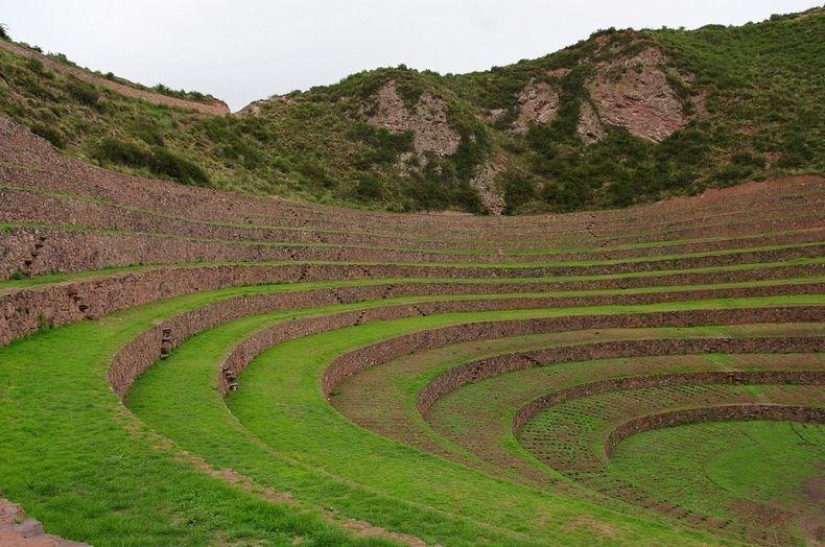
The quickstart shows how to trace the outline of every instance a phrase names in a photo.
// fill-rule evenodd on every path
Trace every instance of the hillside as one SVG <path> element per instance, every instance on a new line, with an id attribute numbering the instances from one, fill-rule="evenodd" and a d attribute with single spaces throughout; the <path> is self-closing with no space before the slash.
<path id="1" fill-rule="evenodd" d="M 69 155 L 122 171 L 162 177 L 194 185 L 389 210 L 449 209 L 510 214 L 619 207 L 784 174 L 825 173 L 825 114 L 818 101 L 825 91 L 825 9 L 815 9 L 803 14 L 772 17 L 769 21 L 737 27 L 710 26 L 697 30 L 604 30 L 568 48 L 542 58 L 463 75 L 444 75 L 401 67 L 361 72 L 336 84 L 254 102 L 235 116 L 213 114 L 190 104 L 155 104 L 129 96 L 99 80 L 57 69 L 39 58 L 0 48 L 0 113 L 30 128 Z"/>

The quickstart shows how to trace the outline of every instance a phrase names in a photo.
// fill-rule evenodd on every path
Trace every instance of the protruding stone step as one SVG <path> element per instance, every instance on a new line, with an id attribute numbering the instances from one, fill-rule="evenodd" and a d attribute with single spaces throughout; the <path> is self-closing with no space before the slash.
<path id="1" fill-rule="evenodd" d="M 429 314 L 428 312 L 424 310 L 420 307 L 416 305 L 413 305 L 412 308 L 416 313 L 423 317 L 427 317 Z"/>
<path id="2" fill-rule="evenodd" d="M 70 541 L 44 532 L 43 525 L 35 519 L 26 517 L 25 513 L 21 507 L 4 499 L 0 498 L 0 547 L 24 547 L 28 546 L 37 547 L 88 547 L 86 544 Z"/>
<path id="3" fill-rule="evenodd" d="M 11 526 L 12 530 L 21 534 L 25 538 L 29 538 L 44 535 L 44 530 L 42 525 L 38 520 L 27 518 L 19 523 Z"/>

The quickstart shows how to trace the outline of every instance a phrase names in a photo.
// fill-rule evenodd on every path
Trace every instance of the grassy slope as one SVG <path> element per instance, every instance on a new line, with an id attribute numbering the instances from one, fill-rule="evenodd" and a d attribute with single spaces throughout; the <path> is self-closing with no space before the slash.
<path id="1" fill-rule="evenodd" d="M 577 511 L 576 504 L 562 503 L 555 497 L 536 497 L 528 490 L 516 488 L 520 493 L 514 497 L 505 492 L 516 487 L 497 482 L 490 483 L 480 475 L 469 472 L 468 483 L 457 479 L 461 467 L 420 455 L 385 439 L 365 432 L 345 421 L 326 404 L 318 389 L 317 379 L 326 364 L 338 352 L 391 336 L 428 327 L 494 318 L 511 318 L 615 310 L 667 309 L 801 301 L 792 298 L 775 300 L 728 300 L 724 302 L 684 303 L 679 306 L 621 307 L 569 310 L 531 310 L 484 314 L 450 314 L 370 324 L 284 343 L 264 353 L 242 376 L 242 388 L 230 401 L 230 408 L 245 426 L 278 454 L 351 480 L 368 488 L 368 492 L 390 493 L 403 499 L 409 496 L 443 511 L 456 512 L 502 526 L 516 518 L 521 530 L 550 541 L 560 537 L 559 523 L 539 525 L 542 506 L 561 516 Z M 195 371 L 185 364 L 175 372 L 165 363 L 144 376 L 130 397 L 130 405 L 155 428 L 222 466 L 230 466 L 263 481 L 272 481 L 272 470 L 267 471 L 249 450 L 233 445 L 243 439 L 225 432 L 215 433 L 216 421 L 205 416 L 217 416 L 219 400 L 198 402 L 183 394 L 173 396 L 168 390 L 183 381 L 182 375 Z M 343 497 L 336 502 L 342 511 L 367 511 L 370 522 L 396 527 L 427 537 L 444 533 L 432 519 L 412 524 L 389 503 L 363 505 L 363 500 Z M 214 338 L 208 333 L 192 339 L 182 350 L 197 360 L 198 382 L 208 381 L 220 362 L 204 363 L 204 345 Z M 182 427 L 164 402 L 175 399 L 185 408 L 197 408 L 204 421 L 203 428 Z M 593 514 L 603 516 L 625 531 L 626 540 L 657 542 L 655 528 L 650 528 L 641 537 L 599 509 L 592 508 Z M 295 486 L 300 494 L 321 501 L 329 497 L 328 487 L 320 497 L 315 484 Z M 238 333 L 219 333 L 224 349 L 237 338 Z M 382 453 L 381 469 L 376 471 L 372 455 Z M 462 541 L 463 532 L 446 530 L 455 541 Z M 208 350 L 218 359 L 227 350 L 219 348 Z"/>
<path id="2" fill-rule="evenodd" d="M 68 153 L 118 168 L 163 176 L 187 183 L 391 209 L 450 208 L 478 211 L 482 208 L 468 184 L 482 164 L 495 156 L 507 169 L 497 180 L 503 188 L 509 211 L 561 210 L 621 206 L 674 193 L 694 192 L 708 186 L 724 186 L 783 172 L 825 172 L 825 119 L 816 99 L 825 94 L 825 46 L 819 38 L 825 31 L 825 14 L 821 10 L 804 17 L 790 17 L 738 28 L 710 27 L 694 31 L 601 32 L 602 37 L 628 53 L 648 44 L 663 48 L 674 68 L 696 75 L 692 83 L 675 84 L 683 95 L 686 111 L 697 111 L 696 103 L 703 102 L 707 109 L 684 129 L 657 145 L 614 129 L 598 144 L 586 146 L 575 136 L 575 122 L 581 102 L 588 99 L 582 83 L 604 56 L 597 55 L 593 38 L 543 58 L 472 74 L 442 76 L 400 68 L 362 72 L 335 84 L 263 103 L 260 115 L 203 119 L 194 115 L 125 98 L 50 71 L 39 65 L 0 50 L 0 111 L 35 130 Z M 397 168 L 399 155 L 412 147 L 412 134 L 393 135 L 364 123 L 376 91 L 389 80 L 396 80 L 401 97 L 412 107 L 424 91 L 447 100 L 449 126 L 463 137 L 458 153 L 448 158 L 432 158 L 428 167 L 408 173 Z M 535 127 L 522 137 L 507 129 L 516 115 L 517 95 L 532 78 L 546 78 L 547 69 L 572 68 L 571 73 L 555 83 L 563 89 L 561 119 L 549 125 Z M 480 120 L 491 109 L 505 109 L 503 119 L 492 124 Z"/>
<path id="3" fill-rule="evenodd" d="M 151 326 L 153 319 L 203 305 L 218 296 L 207 292 L 113 315 L 96 322 L 84 322 L 26 339 L 0 349 L 3 374 L 0 383 L 0 411 L 4 425 L 0 430 L 0 482 L 3 486 L 3 494 L 25 505 L 29 514 L 46 522 L 48 530 L 68 537 L 93 541 L 95 545 L 186 545 L 223 544 L 227 542 L 288 544 L 299 536 L 320 544 L 378 544 L 374 541 L 351 541 L 336 527 L 321 520 L 320 515 L 282 504 L 271 504 L 206 475 L 181 459 L 180 452 L 125 414 L 106 384 L 105 375 L 112 354 L 125 342 Z M 219 292 L 224 297 L 239 293 L 235 290 Z"/>
<path id="4" fill-rule="evenodd" d="M 0 469 L 4 494 L 25 505 L 30 514 L 47 522 L 50 530 L 69 537 L 94 540 L 97 545 L 121 544 L 128 537 L 131 545 L 220 543 L 225 541 L 287 543 L 298 536 L 320 544 L 347 544 L 347 539 L 313 512 L 293 506 L 271 505 L 206 476 L 181 459 L 179 451 L 125 414 L 103 380 L 111 354 L 123 343 L 151 325 L 154 320 L 222 298 L 281 288 L 247 287 L 188 296 L 43 333 L 0 349 L 3 375 L 0 385 L 0 410 L 5 425 L 0 432 L 0 453 L 5 464 Z M 471 543 L 483 535 L 500 544 L 515 539 L 528 543 L 526 536 L 478 524 L 474 518 L 455 520 L 415 503 L 404 502 L 348 480 L 334 481 L 313 462 L 291 449 L 273 451 L 254 441 L 232 420 L 210 383 L 218 360 L 239 333 L 225 330 L 210 354 L 215 358 L 206 361 L 198 338 L 192 340 L 193 369 L 173 369 L 188 375 L 199 370 L 199 383 L 159 383 L 163 405 L 176 416 L 159 429 L 169 432 L 183 426 L 186 437 L 172 436 L 186 447 L 194 430 L 200 433 L 194 446 L 219 465 L 236 465 L 274 488 L 291 488 L 317 504 L 329 502 L 345 511 L 427 535 L 455 538 L 458 543 Z M 342 433 L 338 441 L 365 441 L 367 450 L 388 448 L 398 459 L 398 465 L 432 465 L 448 475 L 461 470 L 379 439 L 361 434 L 344 421 L 319 397 L 313 374 L 294 376 L 284 387 L 297 380 L 314 405 L 300 409 L 334 425 L 325 437 Z M 628 542 L 667 540 L 673 532 L 642 518 L 619 517 L 606 510 L 538 496 L 539 506 L 551 505 L 559 514 L 585 510 L 612 520 Z M 311 338 L 288 345 L 302 365 L 307 345 L 313 348 L 311 366 L 321 365 L 314 354 L 324 347 L 324 353 L 388 334 L 383 325 L 364 325 L 356 338 L 347 332 L 325 334 L 336 346 L 319 345 Z M 399 332 L 433 324 L 467 321 L 468 313 L 398 322 Z M 290 313 L 247 318 L 227 327 L 250 326 L 296 315 Z M 545 315 L 559 311 L 508 312 L 510 317 Z M 496 491 L 512 487 L 472 475 Z M 800 301 L 800 299 L 757 300 L 766 305 Z M 527 498 L 508 510 L 520 515 Z M 166 362 L 172 364 L 188 349 L 184 347 Z M 306 441 L 312 448 L 326 446 L 323 440 Z M 188 420 L 179 420 L 181 407 L 187 409 Z M 144 382 L 164 379 L 152 372 Z M 157 367 L 161 375 L 171 367 Z"/>
<path id="5" fill-rule="evenodd" d="M 439 373 L 470 360 L 496 354 L 552 345 L 547 340 L 566 340 L 569 333 L 542 335 L 463 344 L 410 355 L 359 375 L 340 389 L 344 398 L 336 406 L 361 425 L 417 446 L 439 446 L 457 455 L 461 461 L 469 458 L 460 451 L 465 446 L 485 459 L 515 472 L 514 478 L 553 477 L 547 467 L 532 465 L 533 458 L 512 436 L 510 425 L 514 411 L 534 398 L 569 385 L 616 376 L 739 368 L 756 371 L 772 360 L 750 362 L 746 356 L 736 356 L 738 364 L 721 356 L 660 357 L 606 360 L 554 365 L 502 376 L 466 386 L 436 403 L 425 425 L 415 409 L 416 396 L 421 387 Z M 799 482 L 817 476 L 823 450 L 813 439 L 801 444 L 790 432 L 797 426 L 782 428 L 768 424 L 763 427 L 778 434 L 770 443 L 746 443 L 750 439 L 713 436 L 729 429 L 743 436 L 750 426 L 739 428 L 734 424 L 687 430 L 667 430 L 641 445 L 621 460 L 620 467 L 608 466 L 603 472 L 630 481 L 641 489 L 676 506 L 723 518 L 739 517 L 729 509 L 738 497 L 768 502 L 772 492 L 783 496 L 783 507 L 814 513 L 802 506 L 807 503 Z M 804 335 L 805 326 L 761 325 L 750 331 L 750 326 L 654 329 L 662 337 L 775 334 L 784 332 Z M 541 425 L 543 415 L 563 412 L 556 408 L 541 415 L 527 429 L 527 436 L 541 431 L 542 441 L 530 448 L 544 452 L 542 442 L 557 443 L 563 431 L 569 434 L 569 423 Z M 592 402 L 573 403 L 568 419 L 598 416 L 606 408 L 620 409 L 626 407 L 596 395 Z M 582 449 L 593 443 L 593 452 L 600 454 L 606 426 L 574 441 L 565 438 L 561 445 Z M 816 394 L 820 388 L 777 386 L 767 389 L 776 398 L 783 389 Z M 684 405 L 686 400 L 665 396 L 674 389 L 651 396 L 650 400 L 668 400 L 668 407 Z M 777 486 L 791 461 L 797 465 L 792 472 L 794 481 Z M 700 404 L 707 404 L 703 388 L 685 388 L 685 392 L 696 394 Z M 593 338 L 600 342 L 614 338 L 612 332 L 599 331 Z M 742 388 L 722 387 L 719 393 L 741 389 L 754 393 L 758 386 Z M 808 325 L 809 334 L 818 334 L 822 326 Z M 618 331 L 624 336 L 637 337 L 639 328 L 629 332 Z M 794 459 L 779 464 L 783 453 Z M 703 469 L 706 465 L 713 478 L 707 479 Z M 716 482 L 729 481 L 732 485 L 716 486 Z M 774 356 L 777 363 L 790 356 Z M 816 425 L 805 429 L 815 433 Z M 711 435 L 706 445 L 704 433 Z M 766 451 L 757 458 L 760 447 Z M 800 369 L 806 368 L 791 358 Z M 744 452 L 750 459 L 740 459 Z"/>
<path id="6" fill-rule="evenodd" d="M 654 431 L 629 438 L 615 453 L 611 466 L 613 473 L 646 489 L 679 501 L 681 505 L 700 508 L 703 512 L 724 518 L 727 510 L 736 498 L 748 499 L 782 508 L 799 510 L 800 505 L 812 511 L 817 508 L 805 495 L 805 481 L 821 475 L 825 427 L 809 424 L 758 422 L 692 424 L 669 430 Z M 655 485 L 650 477 L 656 477 Z M 694 442 L 701 437 L 702 443 Z M 684 480 L 687 475 L 693 480 Z"/>
<path id="7" fill-rule="evenodd" d="M 155 386 L 164 391 L 159 400 L 180 417 L 181 407 L 190 410 L 186 422 L 174 417 L 160 427 L 183 445 L 223 465 L 242 470 L 276 489 L 288 488 L 314 509 L 258 509 L 260 501 L 243 493 L 226 494 L 226 487 L 180 462 L 175 449 L 158 442 L 157 437 L 122 416 L 103 379 L 108 360 L 118 346 L 160 317 L 186 307 L 200 305 L 228 295 L 325 286 L 367 284 L 378 281 L 365 281 L 241 288 L 194 295 L 35 336 L 0 350 L 4 373 L 0 385 L 0 413 L 14 425 L 0 432 L 3 461 L 14 463 L 0 470 L 0 481 L 6 495 L 24 504 L 33 515 L 46 521 L 57 532 L 77 539 L 93 538 L 96 544 L 113 544 L 123 537 L 134 537 L 134 544 L 222 542 L 225 537 L 251 543 L 264 537 L 278 544 L 299 535 L 320 543 L 338 544 L 346 539 L 317 515 L 317 506 L 332 498 L 343 513 L 428 537 L 456 539 L 455 543 L 471 543 L 482 534 L 498 543 L 529 542 L 524 526 L 512 531 L 479 524 L 472 509 L 462 509 L 459 523 L 444 515 L 445 504 L 434 510 L 386 494 L 386 483 L 365 484 L 336 468 L 345 480 L 330 480 L 326 463 L 290 450 L 272 450 L 252 440 L 229 416 L 211 384 L 217 360 L 239 333 L 227 331 L 214 348 L 215 359 L 205 360 L 204 346 L 191 345 L 202 382 L 198 386 L 176 382 Z M 668 527 L 636 516 L 617 518 L 610 510 L 572 504 L 559 497 L 539 502 L 563 515 L 586 510 L 613 522 L 623 541 L 666 541 L 673 533 Z M 364 326 L 353 337 L 352 330 L 329 334 L 327 339 L 342 348 L 371 336 L 386 336 L 384 326 Z M 317 373 L 310 372 L 301 379 L 308 395 L 315 398 L 309 412 L 322 418 L 336 415 L 317 394 Z M 437 317 L 398 323 L 398 329 L 416 329 L 429 324 L 509 315 L 501 313 Z M 497 518 L 482 504 L 473 507 L 503 526 L 528 506 L 535 494 L 524 493 L 527 498 Z M 295 364 L 322 347 L 331 351 L 314 337 L 293 345 Z M 761 304 L 819 302 L 820 297 L 753 299 Z M 536 531 L 542 538 L 559 538 L 558 523 Z M 398 473 L 410 463 L 408 450 L 399 450 Z M 247 327 L 276 319 L 272 316 L 243 319 Z M 353 429 L 339 418 L 334 430 L 349 436 Z M 365 449 L 399 448 L 383 439 Z M 509 485 L 489 482 L 490 490 L 506 494 Z M 551 310 L 544 312 L 511 312 L 510 317 L 560 312 Z M 662 272 L 626 273 L 619 277 L 654 276 Z M 363 306 L 417 301 L 410 298 L 367 304 Z M 455 465 L 442 464 L 443 477 L 453 472 Z M 745 300 L 730 300 L 718 305 L 748 305 Z M 3 283 L 0 288 L 45 280 Z M 720 269 L 729 270 L 755 267 L 747 264 Z M 51 276 L 50 281 L 85 276 Z M 575 540 L 589 541 L 584 529 Z M 147 524 L 154 513 L 167 515 Z M 489 484 L 481 474 L 470 479 Z M 174 428 L 181 426 L 187 431 L 179 436 Z M 326 446 L 322 440 L 312 442 L 313 447 Z M 178 351 L 166 363 L 177 363 Z M 66 465 L 65 453 L 76 454 Z M 203 490 L 203 500 L 191 494 Z M 191 439 L 192 429 L 203 433 Z M 313 357 L 312 366 L 324 365 Z M 206 402 L 191 398 L 207 396 Z M 194 368 L 178 372 L 194 373 Z M 195 406 L 176 406 L 193 402 Z"/>
<path id="8" fill-rule="evenodd" d="M 779 535 L 778 543 L 801 541 L 794 524 L 784 525 L 767 520 L 759 521 L 760 514 L 745 509 L 749 500 L 805 513 L 805 492 L 800 483 L 820 476 L 823 451 L 820 442 L 825 428 L 817 425 L 781 424 L 743 425 L 735 422 L 668 428 L 626 440 L 629 446 L 619 445 L 617 461 L 597 464 L 607 432 L 631 414 L 641 414 L 672 408 L 736 400 L 792 404 L 822 405 L 821 386 L 699 386 L 630 390 L 575 400 L 554 407 L 538 415 L 524 430 L 522 440 L 525 446 L 550 465 L 607 492 L 622 490 L 625 481 L 654 499 L 707 516 L 719 522 L 731 522 Z M 565 436 L 571 447 L 559 451 L 551 439 Z M 802 438 L 795 432 L 797 428 L 809 433 Z M 762 519 L 771 512 L 763 508 Z"/>
<path id="9" fill-rule="evenodd" d="M 544 393 L 572 384 L 606 378 L 612 369 L 602 370 L 600 362 L 560 364 L 521 371 L 517 374 L 506 374 L 479 383 L 467 385 L 441 399 L 431 408 L 426 423 L 421 417 L 416 406 L 419 391 L 435 377 L 447 370 L 474 360 L 507 353 L 515 353 L 574 343 L 601 342 L 617 339 L 635 339 L 654 334 L 662 338 L 695 336 L 748 335 L 750 331 L 744 327 L 705 326 L 696 328 L 635 329 L 631 331 L 611 330 L 586 333 L 579 331 L 470 342 L 416 353 L 363 372 L 343 383 L 331 400 L 334 406 L 355 422 L 392 438 L 405 441 L 416 447 L 446 448 L 461 461 L 479 462 L 477 457 L 464 451 L 462 446 L 472 446 L 476 453 L 480 450 L 510 456 L 516 467 L 523 466 L 524 449 L 513 438 L 510 426 L 513 413 L 521 406 Z M 610 361 L 622 363 L 618 371 L 622 375 L 655 373 L 657 365 L 668 372 L 717 368 L 708 362 L 686 367 L 680 359 L 661 358 L 640 358 Z M 779 332 L 790 333 L 791 326 L 781 324 Z M 448 439 L 433 433 L 433 427 Z M 796 334 L 800 331 L 794 326 L 792 332 Z"/>

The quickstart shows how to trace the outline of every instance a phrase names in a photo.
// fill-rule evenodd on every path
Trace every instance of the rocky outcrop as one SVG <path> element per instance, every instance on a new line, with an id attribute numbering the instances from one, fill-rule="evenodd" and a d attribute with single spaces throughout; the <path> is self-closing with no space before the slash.
<path id="1" fill-rule="evenodd" d="M 606 136 L 606 132 L 599 119 L 598 115 L 589 101 L 581 101 L 577 130 L 577 133 L 585 144 L 592 144 L 601 140 Z"/>
<path id="2" fill-rule="evenodd" d="M 505 203 L 501 192 L 497 186 L 495 179 L 498 174 L 504 170 L 501 166 L 492 162 L 483 165 L 478 171 L 476 175 L 470 182 L 471 187 L 475 190 L 478 195 L 481 202 L 491 214 L 498 215 L 503 214 L 505 207 Z"/>
<path id="3" fill-rule="evenodd" d="M 599 117 L 603 122 L 626 129 L 632 134 L 651 141 L 658 142 L 685 126 L 689 120 L 683 111 L 682 101 L 676 92 L 669 83 L 664 54 L 658 48 L 649 47 L 634 55 L 616 58 L 610 61 L 597 64 L 595 75 L 585 84 L 596 107 Z"/>
<path id="4" fill-rule="evenodd" d="M 244 117 L 257 116 L 263 113 L 267 106 L 275 104 L 290 105 L 296 102 L 292 94 L 288 94 L 284 95 L 277 95 L 264 99 L 254 101 L 234 114 L 238 117 Z"/>
<path id="5" fill-rule="evenodd" d="M 587 144 L 593 144 L 604 138 L 607 134 L 603 123 L 627 129 L 632 134 L 657 143 L 684 126 L 689 121 L 683 110 L 682 100 L 669 83 L 664 54 L 657 48 L 649 47 L 634 55 L 630 56 L 618 54 L 612 60 L 595 64 L 593 75 L 584 85 L 592 100 L 581 100 L 577 131 L 578 136 Z M 550 123 L 558 117 L 561 103 L 558 87 L 551 82 L 566 77 L 568 70 L 547 72 L 552 81 L 532 79 L 517 97 L 518 117 L 512 126 L 515 133 L 524 134 L 533 125 Z"/>
<path id="6" fill-rule="evenodd" d="M 560 97 L 557 89 L 546 81 L 531 81 L 524 89 L 518 97 L 519 117 L 513 125 L 514 132 L 526 133 L 530 125 L 551 123 L 556 118 L 560 104 Z"/>
<path id="7" fill-rule="evenodd" d="M 413 144 L 416 155 L 426 163 L 426 154 L 433 154 L 440 157 L 449 156 L 457 151 L 461 138 L 449 125 L 447 117 L 447 104 L 442 98 L 426 93 L 422 94 L 413 112 L 409 111 L 398 93 L 396 82 L 391 80 L 379 89 L 376 95 L 377 112 L 366 120 L 374 126 L 384 128 L 394 134 L 399 134 L 411 130 L 414 134 Z"/>

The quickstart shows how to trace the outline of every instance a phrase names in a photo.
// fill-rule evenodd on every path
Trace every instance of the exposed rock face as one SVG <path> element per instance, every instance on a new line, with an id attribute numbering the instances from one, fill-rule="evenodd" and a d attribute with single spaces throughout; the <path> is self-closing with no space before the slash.
<path id="1" fill-rule="evenodd" d="M 290 95 L 278 95 L 265 99 L 258 100 L 249 104 L 234 114 L 238 117 L 256 116 L 261 114 L 266 106 L 274 103 L 289 104 L 295 104 L 295 99 Z"/>
<path id="2" fill-rule="evenodd" d="M 368 121 L 375 126 L 384 128 L 395 134 L 399 134 L 409 129 L 408 119 L 409 114 L 404 104 L 402 99 L 398 94 L 395 81 L 389 81 L 380 88 L 376 95 L 377 111 Z"/>
<path id="3" fill-rule="evenodd" d="M 262 111 L 263 101 L 256 101 L 249 104 L 235 114 L 239 117 L 254 116 L 260 115 Z"/>
<path id="4" fill-rule="evenodd" d="M 493 214 L 498 215 L 502 214 L 505 208 L 505 202 L 495 182 L 495 177 L 504 169 L 496 163 L 489 162 L 479 169 L 478 173 L 470 182 L 471 187 L 475 190 L 479 197 L 482 204 Z"/>
<path id="5" fill-rule="evenodd" d="M 460 143 L 460 136 L 449 126 L 447 118 L 447 105 L 445 101 L 428 93 L 423 93 L 411 114 L 398 94 L 395 81 L 390 81 L 380 88 L 376 96 L 377 112 L 368 118 L 368 122 L 375 126 L 384 128 L 397 135 L 409 130 L 414 131 L 414 148 L 417 155 L 424 161 L 426 153 L 431 153 L 441 157 L 452 155 L 456 152 Z"/>
<path id="6" fill-rule="evenodd" d="M 514 130 L 518 133 L 524 133 L 528 130 L 530 125 L 550 123 L 556 118 L 560 104 L 559 92 L 549 83 L 542 81 L 536 82 L 532 80 L 518 96 L 519 114 L 518 120 L 514 124 Z"/>
<path id="7" fill-rule="evenodd" d="M 621 58 L 597 65 L 596 76 L 587 82 L 586 86 L 596 106 L 599 116 L 603 122 L 625 128 L 632 134 L 651 141 L 659 142 L 687 124 L 689 118 L 683 113 L 681 100 L 668 83 L 664 56 L 658 48 L 649 47 L 634 56 Z"/>
<path id="8" fill-rule="evenodd" d="M 577 128 L 577 132 L 581 139 L 587 144 L 592 144 L 601 140 L 606 136 L 606 132 L 597 114 L 589 101 L 585 100 L 581 102 Z"/>
<path id="9" fill-rule="evenodd" d="M 482 120 L 488 123 L 492 124 L 498 122 L 506 113 L 508 109 L 502 108 L 498 108 L 494 109 L 490 109 L 487 115 L 482 117 Z"/>

